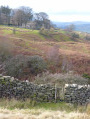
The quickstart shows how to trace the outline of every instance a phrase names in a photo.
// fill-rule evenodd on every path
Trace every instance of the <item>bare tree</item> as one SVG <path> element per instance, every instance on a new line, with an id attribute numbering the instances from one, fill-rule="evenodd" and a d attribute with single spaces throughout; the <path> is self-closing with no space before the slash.
<path id="1" fill-rule="evenodd" d="M 67 28 L 67 32 L 68 30 L 70 32 L 74 30 L 75 29 L 75 25 L 73 24 L 69 24 L 71 25 L 67 26 L 66 30 Z"/>
<path id="2" fill-rule="evenodd" d="M 24 12 L 23 17 L 23 21 L 26 27 L 27 22 L 32 20 L 33 16 L 32 9 L 31 8 L 22 6 L 22 7 L 19 8 Z"/>
<path id="3" fill-rule="evenodd" d="M 23 21 L 24 12 L 22 10 L 18 9 L 15 13 L 15 15 L 13 17 L 15 24 L 19 26 L 22 26 L 22 24 L 24 20 Z"/>
<path id="4" fill-rule="evenodd" d="M 57 65 L 59 63 L 60 59 L 59 46 L 60 45 L 56 45 L 54 46 L 48 51 L 47 58 L 49 61 L 55 63 Z"/>
<path id="5" fill-rule="evenodd" d="M 32 9 L 28 7 L 20 7 L 19 9 L 15 11 L 15 13 L 13 17 L 13 19 L 16 24 L 16 25 L 21 26 L 22 26 L 23 22 L 24 23 L 26 27 L 27 22 L 31 20 L 32 20 L 33 14 L 32 13 Z"/>
<path id="6" fill-rule="evenodd" d="M 0 10 L 0 25 L 2 23 L 1 14 L 1 7 Z"/>

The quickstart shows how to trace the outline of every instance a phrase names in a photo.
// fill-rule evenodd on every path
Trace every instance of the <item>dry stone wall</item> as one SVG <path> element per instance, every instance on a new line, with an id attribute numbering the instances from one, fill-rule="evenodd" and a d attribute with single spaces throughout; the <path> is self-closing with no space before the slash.
<path id="1" fill-rule="evenodd" d="M 12 78 L 14 77 L 6 76 L 0 76 L 0 98 L 5 98 L 3 97 L 8 98 L 12 98 L 26 100 L 24 99 L 31 98 L 29 99 L 40 101 L 47 102 L 51 101 L 51 102 L 55 100 L 55 88 L 50 86 L 51 85 L 37 85 L 32 83 L 28 81 L 21 81 L 17 79 Z"/>
<path id="2" fill-rule="evenodd" d="M 72 84 L 65 85 L 65 90 L 63 96 L 64 94 L 64 100 L 63 100 L 60 98 L 60 94 L 61 88 L 53 87 L 50 85 L 37 85 L 32 83 L 28 81 L 21 81 L 17 79 L 16 79 L 13 77 L 8 76 L 4 76 L 0 75 L 0 98 L 7 98 L 12 99 L 10 98 L 20 99 L 24 100 L 28 98 L 34 100 L 42 102 L 54 102 L 58 100 L 58 101 L 64 101 L 69 103 L 73 103 L 82 104 L 90 103 L 90 85 L 75 85 L 77 84 L 70 85 Z"/>
<path id="3" fill-rule="evenodd" d="M 81 85 L 73 84 L 69 84 L 65 86 L 65 101 L 69 103 L 74 103 L 83 105 L 84 104 L 90 103 L 90 85 Z"/>

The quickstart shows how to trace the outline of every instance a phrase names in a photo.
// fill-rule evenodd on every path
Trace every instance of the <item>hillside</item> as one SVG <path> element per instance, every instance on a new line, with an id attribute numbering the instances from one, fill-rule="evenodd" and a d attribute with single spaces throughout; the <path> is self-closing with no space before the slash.
<path id="1" fill-rule="evenodd" d="M 16 28 L 16 31 L 14 35 L 13 28 L 11 27 L 0 26 L 0 41 L 4 43 L 5 41 L 9 41 L 13 48 L 12 49 L 14 55 L 19 54 L 30 55 L 39 55 L 41 56 L 47 61 L 49 57 L 48 58 L 48 54 L 53 54 L 54 52 L 54 57 L 57 57 L 55 56 L 59 55 L 59 59 L 58 64 L 51 64 L 49 65 L 49 69 L 50 71 L 55 73 L 56 72 L 63 72 L 62 69 L 62 65 L 64 64 L 67 69 L 68 70 L 72 70 L 76 72 L 74 73 L 82 74 L 86 73 L 90 74 L 90 43 L 89 41 L 85 41 L 84 38 L 85 34 L 84 34 L 77 32 L 78 33 L 80 37 L 72 39 L 71 35 L 72 34 L 63 30 L 57 30 L 53 32 L 48 35 L 46 35 L 40 34 L 38 30 L 32 30 L 20 28 Z M 52 62 L 55 62 L 55 60 L 53 57 L 53 56 L 50 56 L 52 60 Z M 58 48 L 58 53 L 56 53 L 56 51 Z"/>

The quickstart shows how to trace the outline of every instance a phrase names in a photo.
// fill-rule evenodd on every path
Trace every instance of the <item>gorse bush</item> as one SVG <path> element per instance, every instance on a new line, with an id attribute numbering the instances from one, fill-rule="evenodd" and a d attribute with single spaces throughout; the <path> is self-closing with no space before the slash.
<path id="1" fill-rule="evenodd" d="M 7 61 L 6 61 L 4 65 L 5 65 L 5 70 L 7 75 L 13 76 L 19 78 L 17 77 L 21 77 L 25 75 L 32 74 L 36 75 L 36 74 L 40 73 L 46 69 L 47 68 L 46 63 L 43 59 L 42 57 L 38 56 L 30 56 L 18 55 L 14 57 Z"/>

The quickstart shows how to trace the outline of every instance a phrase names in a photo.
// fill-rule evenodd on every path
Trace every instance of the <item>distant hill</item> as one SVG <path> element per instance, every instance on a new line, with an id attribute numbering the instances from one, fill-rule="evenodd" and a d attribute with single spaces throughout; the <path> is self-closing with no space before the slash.
<path id="1" fill-rule="evenodd" d="M 56 27 L 60 28 L 65 29 L 68 25 L 73 24 L 75 25 L 75 30 L 78 31 L 90 33 L 90 22 L 76 21 L 74 22 L 54 22 L 55 25 L 56 23 Z"/>

